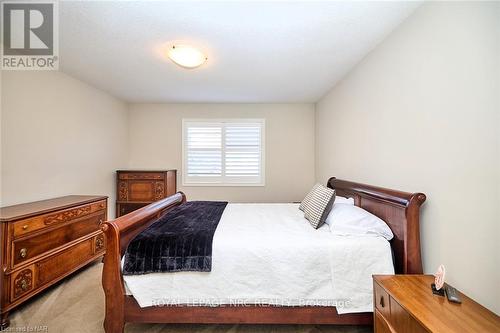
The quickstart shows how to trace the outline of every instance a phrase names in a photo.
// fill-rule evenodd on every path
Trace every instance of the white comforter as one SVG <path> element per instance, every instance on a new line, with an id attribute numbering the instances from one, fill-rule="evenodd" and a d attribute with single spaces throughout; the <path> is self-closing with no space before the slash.
<path id="1" fill-rule="evenodd" d="M 392 258 L 389 241 L 377 236 L 349 237 L 332 235 L 327 224 L 316 231 L 311 227 L 296 204 L 228 204 L 214 235 L 211 272 L 191 272 L 157 273 L 124 277 L 128 293 L 133 295 L 141 307 L 170 304 L 212 305 L 227 304 L 270 304 L 286 306 L 299 305 L 336 306 L 339 313 L 347 313 L 372 311 L 372 274 L 393 274 Z"/>

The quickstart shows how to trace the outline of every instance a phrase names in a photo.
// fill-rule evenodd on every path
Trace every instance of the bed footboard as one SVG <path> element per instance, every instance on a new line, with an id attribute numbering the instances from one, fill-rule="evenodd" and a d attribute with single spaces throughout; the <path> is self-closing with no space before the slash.
<path id="1" fill-rule="evenodd" d="M 186 196 L 181 191 L 173 195 L 144 207 L 140 209 L 111 221 L 104 223 L 102 227 L 106 240 L 106 253 L 104 257 L 104 264 L 102 278 L 102 283 L 105 295 L 105 313 L 104 328 L 106 332 L 123 332 L 125 321 L 125 299 L 126 295 L 121 270 L 121 259 L 124 254 L 129 243 L 139 233 L 150 225 L 162 215 L 170 210 L 186 201 Z"/>

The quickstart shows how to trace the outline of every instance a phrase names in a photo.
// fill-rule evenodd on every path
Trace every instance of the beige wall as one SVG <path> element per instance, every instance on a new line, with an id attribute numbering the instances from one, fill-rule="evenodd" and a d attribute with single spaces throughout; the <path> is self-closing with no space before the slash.
<path id="1" fill-rule="evenodd" d="M 314 106 L 310 104 L 135 104 L 130 106 L 129 120 L 129 167 L 134 168 L 178 168 L 178 189 L 184 191 L 190 199 L 228 200 L 235 202 L 281 202 L 301 200 L 314 182 Z M 181 182 L 182 152 L 182 118 L 265 118 L 266 122 L 266 185 L 262 187 L 183 187 Z"/>
<path id="2" fill-rule="evenodd" d="M 330 175 L 410 191 L 422 191 L 428 195 L 421 222 L 424 268 L 427 273 L 433 273 L 441 262 L 446 265 L 449 282 L 500 314 L 500 257 L 500 141 L 499 35 L 500 27 L 500 3 L 457 3 L 443 2 L 425 4 L 418 10 L 355 68 L 348 76 L 317 104 L 316 117 L 316 162 L 317 180 L 324 182 Z"/>
<path id="3" fill-rule="evenodd" d="M 113 97 L 59 72 L 27 72 L 4 72 L 2 80 L 1 155 L 3 161 L 1 170 L 2 206 L 37 200 L 74 193 L 108 195 L 111 208 L 115 199 L 114 170 L 121 168 L 175 168 L 179 170 L 179 189 L 184 190 L 191 199 L 229 200 L 236 202 L 277 202 L 301 200 L 314 182 L 314 104 L 141 104 L 128 106 Z M 239 118 L 266 118 L 266 187 L 182 187 L 181 176 L 182 155 L 181 148 L 181 118 Z M 110 208 L 110 216 L 114 216 L 114 210 Z"/>
<path id="4" fill-rule="evenodd" d="M 62 73 L 49 71 L 4 71 L 2 75 L 2 119 L 1 123 L 2 173 L 2 206 L 71 194 L 88 194 L 109 195 L 110 207 L 114 207 L 115 193 L 114 170 L 125 167 L 127 162 L 127 108 L 124 103 L 104 93 Z M 114 209 L 110 209 L 110 216 L 114 216 Z"/>

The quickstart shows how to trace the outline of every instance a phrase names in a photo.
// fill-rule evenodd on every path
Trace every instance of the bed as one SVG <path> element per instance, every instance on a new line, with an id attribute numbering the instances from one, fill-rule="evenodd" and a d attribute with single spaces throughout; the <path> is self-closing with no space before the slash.
<path id="1" fill-rule="evenodd" d="M 300 221 L 302 217 L 297 204 L 229 204 L 224 213 L 213 241 L 213 268 L 211 273 L 190 272 L 158 273 L 136 276 L 122 276 L 122 258 L 131 240 L 161 216 L 187 200 L 184 194 L 178 193 L 141 209 L 104 224 L 107 250 L 104 260 L 103 285 L 106 298 L 106 310 L 104 326 L 106 332 L 122 332 L 125 322 L 173 323 L 291 323 L 314 324 L 371 324 L 373 319 L 370 300 L 371 286 L 366 286 L 366 270 L 364 285 L 358 288 L 348 281 L 356 281 L 359 274 L 345 263 L 357 258 L 358 267 L 369 266 L 378 273 L 392 273 L 415 274 L 422 273 L 419 233 L 419 208 L 425 200 L 425 194 L 403 192 L 331 178 L 327 185 L 339 195 L 353 198 L 356 205 L 382 218 L 392 230 L 394 237 L 390 243 L 374 236 L 361 239 L 335 238 L 323 227 L 315 230 Z M 355 308 L 345 304 L 346 295 L 357 300 Z M 330 275 L 334 277 L 336 289 L 329 279 L 316 278 Z M 313 256 L 314 252 L 326 250 L 325 255 Z M 307 233 L 315 233 L 313 243 Z M 267 271 L 264 276 L 254 272 Z M 295 276 L 292 271 L 305 272 Z M 289 250 L 290 244 L 294 244 L 294 251 Z"/>

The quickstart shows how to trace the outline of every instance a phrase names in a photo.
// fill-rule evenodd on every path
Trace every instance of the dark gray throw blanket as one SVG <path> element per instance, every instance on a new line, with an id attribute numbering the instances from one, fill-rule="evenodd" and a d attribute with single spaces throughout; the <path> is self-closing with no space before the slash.
<path id="1" fill-rule="evenodd" d="M 212 257 L 212 243 L 214 234 L 226 206 L 228 202 L 202 201 L 192 201 L 181 204 L 167 213 L 138 235 L 130 243 L 125 254 L 123 270 L 123 275 L 134 275 L 159 272 L 195 271 L 206 272 L 211 271 Z"/>

